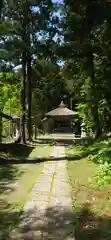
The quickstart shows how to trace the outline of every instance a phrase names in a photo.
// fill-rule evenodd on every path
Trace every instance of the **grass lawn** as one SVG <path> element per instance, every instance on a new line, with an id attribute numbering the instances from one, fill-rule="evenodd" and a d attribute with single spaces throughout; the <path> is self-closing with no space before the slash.
<path id="1" fill-rule="evenodd" d="M 42 145 L 39 144 L 37 145 L 36 146 L 32 151 L 29 156 L 30 160 L 32 157 L 32 159 L 38 157 L 44 157 L 42 158 L 46 157 L 46 158 L 50 157 L 51 154 L 53 150 L 53 146 L 46 144 L 44 144 Z"/>
<path id="2" fill-rule="evenodd" d="M 91 154 L 97 154 L 97 151 L 104 147 L 104 143 L 98 143 L 88 147 L 83 148 L 80 146 L 74 146 L 70 147 L 66 150 L 66 154 L 70 156 L 77 156 L 81 157 L 80 160 L 69 160 L 67 165 L 72 199 L 73 204 L 73 208 L 75 215 L 74 222 L 76 237 L 77 240 L 91 240 L 95 239 L 98 240 L 107 239 L 107 240 L 111 239 L 111 186 L 105 186 L 101 188 L 96 188 L 89 183 L 90 178 L 94 175 L 97 169 L 97 165 L 87 160 L 87 156 Z"/>
<path id="3" fill-rule="evenodd" d="M 20 211 L 22 211 L 24 205 L 28 200 L 30 197 L 30 193 L 34 185 L 39 178 L 42 173 L 42 168 L 43 170 L 44 163 L 38 163 L 36 164 L 17 164 L 0 165 L 0 240 L 3 239 L 7 239 L 8 235 L 11 230 L 11 229 L 15 228 L 17 223 L 19 219 L 19 215 Z M 17 145 L 13 148 L 9 148 L 5 154 L 2 150 L 1 155 L 2 158 L 4 155 L 4 160 L 5 160 L 11 157 L 15 159 L 30 158 L 28 159 L 39 157 L 39 156 L 43 157 L 47 157 L 51 154 L 52 150 L 52 147 L 48 146 L 42 147 L 38 145 L 35 148 L 21 145 Z"/>

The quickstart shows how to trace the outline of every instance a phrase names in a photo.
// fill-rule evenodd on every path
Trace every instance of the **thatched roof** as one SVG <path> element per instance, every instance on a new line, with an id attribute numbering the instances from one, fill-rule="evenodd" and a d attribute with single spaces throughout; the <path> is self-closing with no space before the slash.
<path id="1" fill-rule="evenodd" d="M 66 107 L 62 101 L 58 108 L 55 109 L 47 113 L 46 114 L 47 117 L 68 117 L 71 118 L 69 117 L 73 118 L 76 114 L 77 116 L 77 112 L 71 110 Z"/>

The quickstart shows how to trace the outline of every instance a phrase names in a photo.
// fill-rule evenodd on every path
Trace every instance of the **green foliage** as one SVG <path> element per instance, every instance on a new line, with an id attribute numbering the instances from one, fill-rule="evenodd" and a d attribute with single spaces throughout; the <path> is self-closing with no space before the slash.
<path id="1" fill-rule="evenodd" d="M 0 111 L 9 115 L 18 114 L 20 114 L 20 79 L 18 78 L 18 74 L 9 72 L 5 74 L 5 77 L 1 72 L 0 77 Z M 3 118 L 2 121 L 2 132 L 3 136 L 7 136 L 7 140 L 10 132 L 9 129 L 11 129 L 11 122 L 8 121 Z"/>
<path id="2" fill-rule="evenodd" d="M 85 124 L 87 133 L 89 132 L 92 127 L 93 123 L 93 121 L 91 113 L 91 109 L 89 107 L 88 103 L 81 103 L 79 104 L 78 104 L 77 108 L 78 114 L 80 117 L 81 118 L 82 118 Z"/>
<path id="3" fill-rule="evenodd" d="M 38 112 L 41 112 L 43 114 L 60 104 L 60 101 L 63 100 L 64 95 L 67 93 L 66 86 L 66 85 L 63 78 L 62 78 L 60 74 L 60 70 L 59 66 L 51 61 L 51 59 L 47 59 L 43 58 L 37 61 L 35 66 L 33 66 L 33 87 L 32 85 L 33 92 L 33 96 L 32 103 L 33 101 L 32 107 L 33 105 L 32 111 L 33 109 L 33 114 L 38 114 Z M 36 109 L 35 107 L 36 105 Z"/>
<path id="4" fill-rule="evenodd" d="M 84 161 L 88 163 L 86 164 L 92 164 L 93 167 L 95 167 L 95 170 L 93 175 L 89 177 L 89 185 L 90 185 L 94 188 L 103 188 L 103 187 L 108 185 L 111 184 L 111 141 L 110 139 L 106 139 L 108 140 L 95 141 L 86 145 L 78 145 L 74 148 L 75 147 L 71 148 L 71 151 L 74 153 L 69 155 L 75 155 L 81 158 L 82 157 L 81 161 L 80 161 L 82 165 L 82 160 L 84 163 Z"/>
<path id="5" fill-rule="evenodd" d="M 30 65 L 32 65 L 32 83 L 29 85 L 32 86 L 32 93 L 28 91 L 28 86 L 26 86 L 26 101 L 23 102 L 31 103 L 31 95 L 32 97 L 32 114 L 36 115 L 39 113 L 43 114 L 47 111 L 55 107 L 63 100 L 69 105 L 71 97 L 73 104 L 73 109 L 77 106 L 78 116 L 84 120 L 88 134 L 92 130 L 98 138 L 102 132 L 110 131 L 111 127 L 111 102 L 110 98 L 111 94 L 111 83 L 110 79 L 111 73 L 111 40 L 110 27 L 111 19 L 110 15 L 111 5 L 104 1 L 97 1 L 97 3 L 92 0 L 90 1 L 64 0 L 64 4 L 53 4 L 51 0 L 35 1 L 23 1 L 19 0 L 19 1 L 5 1 L 5 6 L 0 24 L 1 45 L 0 60 L 4 66 L 4 60 L 6 65 L 14 66 L 23 61 L 23 51 L 26 55 L 25 58 L 26 62 L 30 54 L 31 60 Z M 3 84 L 0 95 L 0 108 L 9 113 L 9 109 L 11 104 L 11 113 L 19 113 L 20 95 L 20 88 L 19 84 L 22 79 L 17 77 L 10 71 L 7 72 L 6 80 L 4 74 L 7 70 L 2 69 L 2 77 L 0 73 L 0 79 Z M 64 66 L 60 67 L 57 66 L 57 61 L 62 59 L 65 60 Z M 8 90 L 3 88 L 7 83 Z M 26 82 L 29 83 L 29 79 L 28 77 Z M 4 100 L 8 98 L 10 100 Z"/>
<path id="6" fill-rule="evenodd" d="M 111 71 L 110 62 L 111 50 L 110 45 L 111 41 L 110 28 L 111 19 L 109 13 L 111 9 L 111 5 L 106 2 L 102 1 L 77 1 L 65 0 L 64 2 L 65 4 L 64 13 L 66 13 L 64 20 L 64 36 L 65 42 L 61 52 L 62 55 L 66 61 L 66 66 L 67 78 L 73 80 L 74 98 L 77 96 L 77 100 L 78 108 L 79 115 L 83 117 L 85 122 L 88 129 L 93 127 L 93 131 L 99 136 L 102 131 L 106 131 L 110 130 L 111 112 L 111 102 L 110 98 L 111 88 L 111 83 L 110 79 Z M 92 15 L 95 11 L 95 17 Z M 98 16 L 98 11 L 100 13 Z"/>
<path id="7" fill-rule="evenodd" d="M 0 110 L 4 112 L 5 113 L 13 114 L 13 113 L 15 114 L 21 111 L 19 111 L 20 99 L 19 84 L 13 85 L 15 84 L 9 84 L 3 85 L 5 84 L 0 84 Z"/>
<path id="8" fill-rule="evenodd" d="M 98 154 L 93 155 L 89 155 L 88 159 L 89 157 L 89 161 L 90 160 L 94 162 L 94 163 L 103 164 L 107 162 L 107 163 L 111 163 L 111 151 L 106 148 L 107 149 L 104 148 L 102 149 L 101 149 L 96 153 Z"/>
<path id="9" fill-rule="evenodd" d="M 110 164 L 107 162 L 103 163 L 105 164 L 100 164 L 98 167 L 97 171 L 94 177 L 92 177 L 91 184 L 92 185 L 95 187 L 104 187 L 106 185 L 111 184 L 111 164 Z"/>
<path id="10" fill-rule="evenodd" d="M 103 186 L 111 183 L 111 149 L 110 151 L 111 142 L 109 141 L 101 141 L 100 143 L 96 143 L 91 147 L 90 145 L 88 152 L 89 150 L 89 153 L 87 159 L 90 161 L 95 162 L 93 163 L 97 164 L 97 171 L 95 172 L 95 176 L 93 177 L 92 178 L 90 183 L 95 187 L 103 187 Z"/>

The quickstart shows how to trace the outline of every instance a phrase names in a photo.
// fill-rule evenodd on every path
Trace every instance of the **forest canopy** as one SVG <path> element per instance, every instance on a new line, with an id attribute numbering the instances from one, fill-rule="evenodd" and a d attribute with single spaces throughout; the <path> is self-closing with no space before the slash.
<path id="1" fill-rule="evenodd" d="M 74 1 L 70 0 L 58 1 L 37 1 L 30 0 L 20 1 L 15 1 L 7 0 L 1 7 L 0 34 L 0 110 L 5 113 L 10 114 L 22 114 L 21 125 L 21 129 L 23 141 L 25 141 L 24 127 L 26 114 L 28 117 L 28 122 L 27 126 L 29 138 L 31 140 L 31 127 L 32 129 L 31 117 L 39 114 L 44 117 L 44 113 L 58 106 L 62 99 L 69 108 L 72 100 L 73 110 L 78 111 L 78 115 L 85 123 L 87 132 L 92 131 L 97 139 L 104 131 L 106 133 L 111 131 L 110 127 L 111 115 L 111 85 L 110 81 L 111 69 L 110 65 L 111 57 L 111 36 L 110 32 L 111 20 L 111 6 L 110 2 L 105 0 L 99 1 Z M 19 65 L 21 66 L 16 73 L 13 69 Z"/>

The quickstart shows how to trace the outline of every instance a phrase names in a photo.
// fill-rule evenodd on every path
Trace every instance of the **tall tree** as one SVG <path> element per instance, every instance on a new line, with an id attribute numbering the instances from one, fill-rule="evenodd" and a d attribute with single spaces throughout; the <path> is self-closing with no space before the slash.
<path id="1" fill-rule="evenodd" d="M 92 1 L 80 1 L 82 0 L 76 1 L 68 1 L 66 0 L 65 3 L 66 15 L 66 19 L 64 31 L 65 35 L 65 46 L 66 52 L 65 50 L 66 55 L 65 57 L 76 61 L 80 61 L 82 64 L 83 71 L 85 72 L 86 76 L 90 78 L 90 105 L 93 118 L 93 125 L 95 132 L 96 137 L 99 137 L 101 133 L 101 127 L 99 119 L 98 104 L 98 98 L 96 86 L 95 68 L 94 65 L 94 54 L 98 52 L 98 46 L 95 39 L 95 34 L 101 24 L 103 24 L 104 20 L 104 15 L 105 11 L 104 6 L 104 1 L 96 1 L 98 2 Z M 102 14 L 98 15 L 98 13 L 99 12 Z M 94 14 L 95 12 L 95 16 L 94 18 Z"/>
<path id="2" fill-rule="evenodd" d="M 9 60 L 12 61 L 19 59 L 22 64 L 22 72 L 23 74 L 21 88 L 21 104 L 22 110 L 21 127 L 22 141 L 25 142 L 25 133 L 24 131 L 25 127 L 26 101 L 28 106 L 28 137 L 30 141 L 31 139 L 31 100 L 32 96 L 31 87 L 31 65 L 33 61 L 33 56 L 36 56 L 36 58 L 45 50 L 44 54 L 48 54 L 49 47 L 47 48 L 45 43 L 50 44 L 51 40 L 54 36 L 56 34 L 53 30 L 54 26 L 54 17 L 52 17 L 52 4 L 51 0 L 45 1 L 40 1 L 36 2 L 32 0 L 28 0 L 22 1 L 21 0 L 12 2 L 11 0 L 6 2 L 6 6 L 4 16 L 8 17 L 4 19 L 3 24 L 9 25 L 8 31 L 4 33 L 4 44 L 5 48 L 8 52 L 8 56 L 5 57 Z M 46 36 L 44 40 L 41 45 L 41 39 L 43 39 L 43 36 Z M 25 78 L 27 73 L 27 79 Z M 51 26 L 51 21 L 53 22 Z"/>

